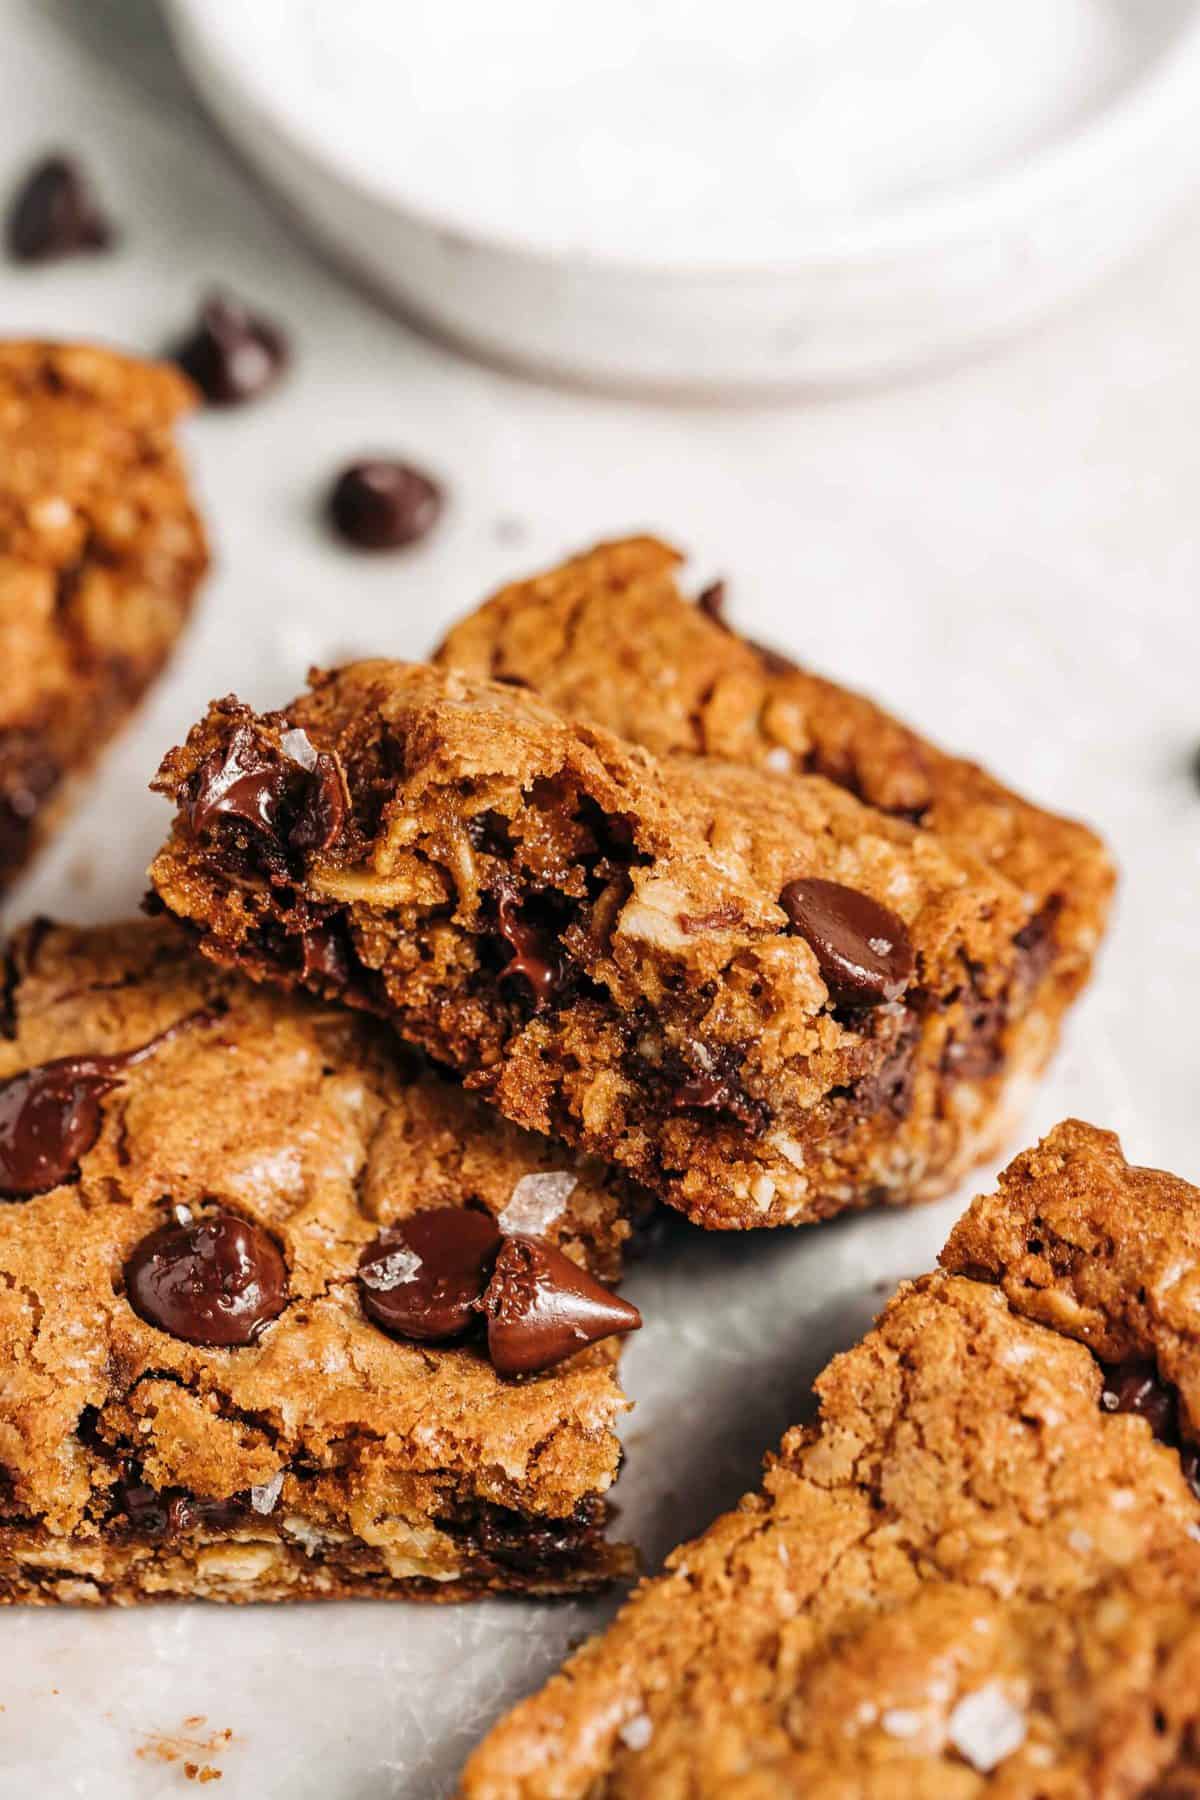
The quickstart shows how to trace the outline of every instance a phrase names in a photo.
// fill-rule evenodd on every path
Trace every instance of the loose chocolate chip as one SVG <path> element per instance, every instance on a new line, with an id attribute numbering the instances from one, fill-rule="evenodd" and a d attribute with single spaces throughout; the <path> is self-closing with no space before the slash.
<path id="1" fill-rule="evenodd" d="M 80 1159 L 95 1145 L 102 1123 L 100 1100 L 120 1083 L 124 1071 L 142 1061 L 188 1025 L 206 1020 L 208 1015 L 197 1012 L 135 1049 L 124 1053 L 86 1057 L 64 1057 L 27 1070 L 0 1085 L 0 1197 L 25 1199 L 50 1190 L 75 1176 Z"/>
<path id="2" fill-rule="evenodd" d="M 724 611 L 727 599 L 727 587 L 724 580 L 717 580 L 704 589 L 697 597 L 697 606 L 702 613 L 715 623 L 725 627 Z"/>
<path id="3" fill-rule="evenodd" d="M 443 491 L 437 482 L 420 470 L 399 460 L 375 459 L 352 463 L 340 473 L 330 493 L 329 510 L 333 526 L 343 539 L 358 548 L 373 550 L 397 549 L 424 538 L 438 521 L 443 505 Z"/>
<path id="4" fill-rule="evenodd" d="M 149 1323 L 188 1343 L 220 1347 L 243 1346 L 252 1343 L 287 1304 L 288 1270 L 279 1246 L 265 1230 L 233 1213 L 213 1213 L 191 1223 L 164 1226 L 150 1233 L 134 1250 L 125 1268 L 126 1292 L 133 1309 Z"/>
<path id="5" fill-rule="evenodd" d="M 59 154 L 43 160 L 31 170 L 15 196 L 8 222 L 8 246 L 15 260 L 33 262 L 107 249 L 114 235 L 78 162 Z"/>
<path id="6" fill-rule="evenodd" d="M 197 836 L 220 817 L 232 817 L 272 836 L 278 836 L 278 812 L 286 790 L 288 768 L 279 756 L 262 750 L 249 726 L 238 725 L 227 744 L 212 751 L 191 779 L 187 816 L 190 828 Z"/>
<path id="7" fill-rule="evenodd" d="M 512 952 L 512 956 L 500 973 L 500 980 L 520 975 L 527 983 L 539 1008 L 549 1004 L 561 982 L 562 974 L 561 962 L 546 932 L 521 920 L 518 911 L 519 902 L 513 892 L 507 890 L 501 893 L 497 905 L 497 920 L 500 931 Z"/>
<path id="8" fill-rule="evenodd" d="M 1152 1362 L 1138 1360 L 1110 1367 L 1105 1372 L 1101 1403 L 1106 1411 L 1137 1414 L 1147 1420 L 1155 1437 L 1167 1441 L 1174 1436 L 1176 1421 L 1176 1401 L 1171 1389 L 1160 1381 L 1156 1367 Z"/>
<path id="9" fill-rule="evenodd" d="M 306 788 L 298 816 L 289 835 L 289 842 L 293 847 L 306 852 L 319 853 L 328 849 L 341 833 L 346 818 L 347 806 L 344 784 L 337 761 L 327 753 L 320 753 L 307 777 Z"/>
<path id="10" fill-rule="evenodd" d="M 361 1302 L 368 1317 L 386 1331 L 421 1341 L 441 1342 L 463 1335 L 475 1321 L 476 1308 L 502 1240 L 491 1215 L 464 1208 L 444 1207 L 417 1213 L 387 1228 L 362 1254 L 358 1270 Z"/>
<path id="11" fill-rule="evenodd" d="M 212 405 L 224 406 L 241 404 L 259 397 L 275 384 L 288 364 L 289 348 L 285 334 L 273 321 L 253 312 L 242 303 L 226 295 L 213 294 L 202 304 L 196 325 L 187 338 L 174 349 L 174 359 Z"/>
<path id="12" fill-rule="evenodd" d="M 556 1247 L 536 1237 L 519 1235 L 506 1238 L 479 1306 L 487 1318 L 488 1348 L 493 1365 L 501 1375 L 529 1374 L 548 1369 L 589 1344 L 640 1328 L 641 1316 L 634 1306 L 611 1292 Z"/>
<path id="13" fill-rule="evenodd" d="M 915 970 L 914 953 L 906 925 L 896 914 L 859 891 L 828 880 L 809 878 L 788 883 L 779 898 L 795 932 L 807 941 L 817 957 L 819 970 L 834 1005 L 854 1008 L 871 1006 L 898 998 Z"/>

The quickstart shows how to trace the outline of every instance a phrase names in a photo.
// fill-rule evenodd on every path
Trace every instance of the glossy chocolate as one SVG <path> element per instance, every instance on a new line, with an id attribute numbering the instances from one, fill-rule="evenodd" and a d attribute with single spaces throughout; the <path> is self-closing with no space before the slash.
<path id="1" fill-rule="evenodd" d="M 338 477 L 330 494 L 329 509 L 334 528 L 345 541 L 364 550 L 388 550 L 409 546 L 426 536 L 436 523 L 443 506 L 443 492 L 438 483 L 421 470 L 396 459 L 371 459 L 350 464 Z"/>
<path id="2" fill-rule="evenodd" d="M 225 294 L 213 294 L 203 303 L 194 329 L 174 351 L 174 359 L 212 405 L 227 406 L 241 404 L 257 398 L 275 384 L 288 364 L 289 352 L 286 336 L 277 325 Z"/>
<path id="3" fill-rule="evenodd" d="M 102 1125 L 101 1099 L 119 1084 L 125 1071 L 137 1065 L 188 1025 L 206 1022 L 209 1015 L 198 1013 L 184 1019 L 141 1046 L 124 1053 L 60 1058 L 24 1071 L 0 1085 L 0 1197 L 23 1199 L 50 1190 L 76 1175 L 79 1161 L 95 1144 Z"/>
<path id="4" fill-rule="evenodd" d="M 1160 1380 L 1154 1362 L 1138 1360 L 1111 1366 L 1105 1370 L 1101 1404 L 1106 1411 L 1135 1414 L 1146 1419 L 1155 1437 L 1168 1442 L 1174 1437 L 1176 1423 L 1176 1403 L 1173 1391 Z"/>
<path id="5" fill-rule="evenodd" d="M 489 1356 L 498 1372 L 506 1376 L 536 1373 L 556 1365 L 588 1345 L 641 1327 L 639 1310 L 609 1290 L 555 1246 L 537 1237 L 519 1235 L 506 1238 L 479 1306 L 487 1318 Z"/>
<path id="6" fill-rule="evenodd" d="M 561 978 L 561 966 L 555 949 L 547 933 L 537 927 L 526 924 L 519 918 L 517 898 L 511 892 L 503 892 L 497 903 L 497 921 L 500 932 L 512 952 L 510 959 L 501 972 L 500 978 L 521 977 L 527 984 L 539 1009 L 549 1003 L 559 986 Z"/>
<path id="7" fill-rule="evenodd" d="M 415 1214 L 387 1228 L 361 1255 L 358 1274 L 361 1301 L 365 1314 L 388 1333 L 421 1341 L 442 1342 L 462 1335 L 476 1322 L 477 1308 L 502 1239 L 491 1216 L 467 1208 L 443 1207 Z"/>
<path id="8" fill-rule="evenodd" d="M 39 262 L 107 248 L 114 234 L 79 163 L 60 154 L 41 161 L 29 173 L 16 195 L 9 215 L 7 232 L 9 252 L 18 261 Z"/>
<path id="9" fill-rule="evenodd" d="M 289 766 L 279 755 L 262 748 L 249 726 L 238 725 L 224 746 L 213 751 L 193 776 L 188 818 L 191 830 L 198 835 L 220 818 L 232 818 L 274 836 L 278 835 L 278 815 L 286 790 Z"/>
<path id="10" fill-rule="evenodd" d="M 326 752 L 317 756 L 314 768 L 306 774 L 305 785 L 299 811 L 289 834 L 289 842 L 294 848 L 310 853 L 319 853 L 329 848 L 341 833 L 347 813 L 347 803 L 343 780 L 336 760 Z"/>
<path id="11" fill-rule="evenodd" d="M 204 1346 L 231 1347 L 248 1345 L 285 1309 L 288 1293 L 288 1272 L 283 1256 L 274 1239 L 260 1227 L 233 1213 L 215 1212 L 189 1223 L 166 1225 L 149 1234 L 134 1250 L 125 1267 L 126 1294 L 133 1309 L 147 1322 L 184 1341 Z"/>
<path id="12" fill-rule="evenodd" d="M 819 969 L 833 1005 L 852 1008 L 867 1007 L 899 998 L 914 972 L 915 958 L 907 927 L 895 913 L 859 891 L 828 880 L 814 878 L 791 881 L 780 894 L 780 905 L 787 914 L 793 930 L 807 941 L 817 957 Z"/>

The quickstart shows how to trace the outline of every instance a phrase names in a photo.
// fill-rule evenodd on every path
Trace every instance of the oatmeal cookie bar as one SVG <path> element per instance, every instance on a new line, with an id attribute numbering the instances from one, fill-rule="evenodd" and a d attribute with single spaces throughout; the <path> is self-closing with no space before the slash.
<path id="1" fill-rule="evenodd" d="M 524 684 L 572 716 L 585 718 L 651 750 L 655 755 L 702 754 L 768 771 L 786 783 L 816 772 L 847 789 L 871 809 L 917 823 L 952 849 L 967 849 L 1022 893 L 1029 905 L 1021 930 L 1030 978 L 1008 995 L 988 985 L 985 971 L 970 971 L 950 1058 L 979 1100 L 975 1128 L 981 1152 L 995 1146 L 997 1108 L 1008 1108 L 1005 1076 L 1015 1063 L 1026 1075 L 1045 1061 L 1054 1046 L 1064 1011 L 1085 983 L 1106 921 L 1114 873 L 1104 846 L 1088 828 L 1029 803 L 976 765 L 939 749 L 871 702 L 730 631 L 719 592 L 710 589 L 697 606 L 683 597 L 678 584 L 680 553 L 653 539 L 639 538 L 601 546 L 550 571 L 503 589 L 452 630 L 436 660 L 477 676 Z"/>
<path id="2" fill-rule="evenodd" d="M 1044 1052 L 1040 1027 L 1013 1035 L 1003 1076 L 977 1074 L 971 1051 L 978 1007 L 1021 1007 L 1042 966 L 1035 902 L 963 850 L 872 809 L 819 775 L 783 783 L 766 772 L 701 758 L 656 758 L 515 688 L 414 665 L 368 661 L 324 676 L 283 712 L 259 716 L 233 699 L 217 703 L 161 768 L 156 785 L 177 804 L 173 834 L 150 871 L 157 894 L 215 960 L 378 1012 L 515 1121 L 598 1154 L 705 1225 L 723 1228 L 810 1221 L 874 1199 L 905 1201 L 940 1189 L 992 1128 L 999 1089 L 1019 1082 Z"/>
<path id="3" fill-rule="evenodd" d="M 463 1800 L 631 1800 L 683 1795 L 698 1800 L 954 1800 L 1152 1800 L 1200 1794 L 1200 1381 L 1195 1295 L 1200 1277 L 1200 1192 L 1171 1176 L 1126 1165 L 1113 1135 L 1070 1121 L 1016 1161 L 951 1236 L 939 1272 L 902 1287 L 863 1342 L 831 1363 L 818 1382 L 819 1422 L 789 1432 L 759 1491 L 669 1558 L 663 1576 L 642 1586 L 611 1627 L 494 1729 L 463 1774 Z"/>
<path id="4" fill-rule="evenodd" d="M 637 1314 L 608 1290 L 630 1231 L 631 1198 L 599 1168 L 503 1123 L 421 1064 L 373 1020 L 243 983 L 200 961 L 166 920 L 88 931 L 37 925 L 17 936 L 8 953 L 0 1059 L 0 1601 L 121 1603 L 180 1596 L 232 1601 L 366 1597 L 460 1599 L 495 1590 L 547 1594 L 583 1590 L 629 1570 L 629 1551 L 605 1541 L 606 1497 L 618 1466 L 616 1344 Z"/>
<path id="5" fill-rule="evenodd" d="M 0 703 L 0 892 L 15 879 L 61 812 L 71 779 L 86 769 L 157 676 L 183 627 L 208 560 L 205 539 L 172 437 L 172 426 L 193 404 L 192 387 L 173 369 L 89 347 L 12 341 L 0 343 Z"/>

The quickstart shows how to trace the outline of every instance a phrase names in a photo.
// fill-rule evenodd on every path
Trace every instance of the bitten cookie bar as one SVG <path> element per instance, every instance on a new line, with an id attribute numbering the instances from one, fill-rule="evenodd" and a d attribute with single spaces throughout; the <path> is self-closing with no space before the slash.
<path id="1" fill-rule="evenodd" d="M 819 1378 L 820 1422 L 789 1432 L 759 1491 L 669 1558 L 664 1576 L 643 1586 L 609 1629 L 496 1728 L 466 1767 L 464 1800 L 625 1800 L 682 1795 L 697 1800 L 967 1800 L 990 1793 L 1013 1800 L 1156 1800 L 1200 1794 L 1200 1352 L 1196 1300 L 1200 1275 L 1200 1193 L 1169 1175 L 1127 1166 L 1113 1135 L 1070 1121 L 1009 1167 L 994 1198 L 978 1202 L 950 1238 L 939 1272 L 902 1287 L 868 1336 Z"/>
<path id="2" fill-rule="evenodd" d="M 170 428 L 193 404 L 192 388 L 175 370 L 92 348 L 24 342 L 0 342 L 0 712 L 0 892 L 16 877 L 62 811 L 71 779 L 86 769 L 156 677 L 183 627 L 208 560 L 203 530 L 191 501 Z"/>
<path id="3" fill-rule="evenodd" d="M 629 1570 L 629 1551 L 605 1542 L 606 1495 L 619 1466 L 616 1339 L 638 1316 L 603 1283 L 618 1273 L 632 1203 L 605 1173 L 486 1114 L 456 1087 L 428 1073 L 374 1021 L 242 984 L 198 960 L 162 920 L 90 932 L 35 925 L 10 946 L 0 1073 L 0 1601 L 121 1603 L 176 1596 L 235 1601 L 361 1597 L 460 1599 L 493 1590 L 547 1594 L 583 1590 Z"/>
<path id="4" fill-rule="evenodd" d="M 545 574 L 503 589 L 451 632 L 437 660 L 473 675 L 526 684 L 570 715 L 587 719 L 662 755 L 703 754 L 769 771 L 785 782 L 813 772 L 824 775 L 879 812 L 914 821 L 952 849 L 963 847 L 1016 887 L 1029 903 L 1021 934 L 1027 949 L 1026 979 L 1013 993 L 999 991 L 984 969 L 967 971 L 962 1014 L 947 1056 L 980 1098 L 975 1128 L 982 1150 L 999 1135 L 990 1116 L 1004 1095 L 1003 1075 L 1014 1063 L 1028 1073 L 1052 1051 L 1064 1010 L 1086 981 L 1105 923 L 1113 882 L 1113 868 L 1101 842 L 1085 827 L 1029 804 L 974 764 L 941 751 L 872 703 L 735 634 L 724 624 L 721 594 L 712 589 L 694 606 L 678 590 L 679 553 L 656 540 L 641 538 L 599 547 Z"/>
<path id="5" fill-rule="evenodd" d="M 999 1077 L 978 1074 L 969 1053 L 980 1006 L 1020 1008 L 1042 965 L 1034 901 L 960 849 L 875 811 L 818 775 L 790 781 L 710 759 L 656 758 L 592 726 L 572 723 L 525 691 L 419 666 L 372 661 L 323 676 L 284 712 L 260 716 L 233 700 L 220 702 L 164 762 L 156 783 L 178 806 L 173 834 L 150 871 L 157 893 L 213 958 L 379 1012 L 516 1122 L 595 1152 L 709 1227 L 807 1222 L 874 1199 L 902 1201 L 937 1190 L 993 1129 Z M 1010 1084 L 1041 1059 L 1040 1030 L 1011 1043 L 1005 1074 Z"/>

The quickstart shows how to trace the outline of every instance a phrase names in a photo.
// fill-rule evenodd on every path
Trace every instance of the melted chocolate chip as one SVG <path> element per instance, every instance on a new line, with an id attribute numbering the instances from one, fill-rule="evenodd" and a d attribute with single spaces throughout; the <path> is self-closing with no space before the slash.
<path id="1" fill-rule="evenodd" d="M 231 1348 L 252 1343 L 287 1304 L 288 1269 L 276 1241 L 262 1228 L 232 1213 L 214 1213 L 187 1224 L 163 1226 L 149 1234 L 134 1250 L 125 1268 L 126 1292 L 133 1309 L 149 1323 L 188 1343 Z"/>
<path id="2" fill-rule="evenodd" d="M 204 1022 L 208 1016 L 197 1012 L 135 1049 L 124 1053 L 83 1057 L 64 1057 L 27 1070 L 0 1085 L 0 1193 L 1 1197 L 25 1199 L 50 1190 L 77 1175 L 79 1160 L 95 1145 L 102 1124 L 101 1099 L 120 1083 L 124 1071 L 142 1061 L 189 1024 Z"/>
<path id="3" fill-rule="evenodd" d="M 561 984 L 562 972 L 561 962 L 546 932 L 520 920 L 516 895 L 507 890 L 500 894 L 497 904 L 497 921 L 500 932 L 512 952 L 511 958 L 500 972 L 500 980 L 518 976 L 526 981 L 539 1009 L 548 1004 Z"/>
<path id="4" fill-rule="evenodd" d="M 131 1531 L 150 1537 L 172 1536 L 197 1527 L 221 1533 L 229 1531 L 252 1516 L 252 1509 L 244 1497 L 236 1496 L 225 1499 L 202 1499 L 180 1488 L 157 1490 L 137 1479 L 127 1478 L 118 1482 L 113 1491 L 113 1501 L 117 1514 L 126 1517 Z"/>
<path id="5" fill-rule="evenodd" d="M 319 853 L 328 849 L 341 833 L 347 813 L 347 804 L 343 780 L 336 760 L 327 753 L 320 753 L 313 768 L 308 774 L 307 786 L 298 816 L 289 834 L 289 842 L 294 848 L 311 853 Z"/>
<path id="6" fill-rule="evenodd" d="M 31 170 L 15 197 L 8 222 L 8 244 L 11 255 L 18 261 L 36 262 L 105 249 L 112 242 L 113 232 L 79 163 L 58 154 L 43 160 Z"/>
<path id="7" fill-rule="evenodd" d="M 692 1109 L 728 1112 L 746 1126 L 761 1129 L 765 1123 L 765 1112 L 761 1104 L 751 1099 L 731 1077 L 709 1074 L 688 1077 L 675 1089 L 671 1103 L 674 1110 Z"/>
<path id="8" fill-rule="evenodd" d="M 339 475 L 330 494 L 329 509 L 333 526 L 343 539 L 358 548 L 372 550 L 395 549 L 410 545 L 425 537 L 438 521 L 444 501 L 441 486 L 421 470 L 398 460 L 375 459 L 352 463 Z"/>
<path id="9" fill-rule="evenodd" d="M 174 359 L 212 405 L 224 406 L 242 404 L 258 397 L 274 385 L 287 366 L 289 351 L 286 336 L 275 323 L 251 311 L 243 304 L 226 295 L 214 294 L 203 303 L 193 332 L 174 350 Z"/>
<path id="10" fill-rule="evenodd" d="M 338 987 L 345 986 L 350 978 L 350 953 L 342 938 L 333 927 L 314 927 L 301 934 L 301 975 L 306 982 L 319 978 Z"/>
<path id="11" fill-rule="evenodd" d="M 1174 1438 L 1176 1429 L 1176 1401 L 1172 1390 L 1160 1381 L 1155 1364 L 1147 1361 L 1137 1360 L 1107 1368 L 1100 1402 L 1107 1412 L 1133 1413 L 1146 1419 L 1155 1437 L 1168 1443 Z"/>
<path id="12" fill-rule="evenodd" d="M 227 744 L 212 751 L 191 779 L 187 817 L 191 831 L 198 835 L 220 818 L 234 818 L 272 836 L 278 836 L 278 814 L 286 791 L 288 767 L 278 755 L 262 749 L 249 725 L 237 726 Z"/>
<path id="13" fill-rule="evenodd" d="M 444 1207 L 415 1214 L 387 1228 L 361 1255 L 358 1272 L 361 1303 L 368 1317 L 386 1331 L 421 1341 L 442 1342 L 462 1335 L 474 1324 L 478 1305 L 502 1240 L 491 1215 L 464 1208 Z"/>
<path id="14" fill-rule="evenodd" d="M 906 926 L 897 915 L 859 891 L 831 881 L 813 878 L 793 881 L 784 888 L 779 903 L 788 916 L 794 931 L 808 942 L 817 957 L 819 970 L 834 1005 L 859 1009 L 896 999 L 903 991 L 915 968 L 914 952 Z"/>
<path id="15" fill-rule="evenodd" d="M 553 1245 L 534 1237 L 519 1235 L 506 1239 L 479 1307 L 487 1318 L 488 1348 L 493 1365 L 502 1376 L 535 1373 L 554 1366 L 587 1345 L 641 1327 L 641 1317 L 635 1306 L 615 1295 Z"/>

